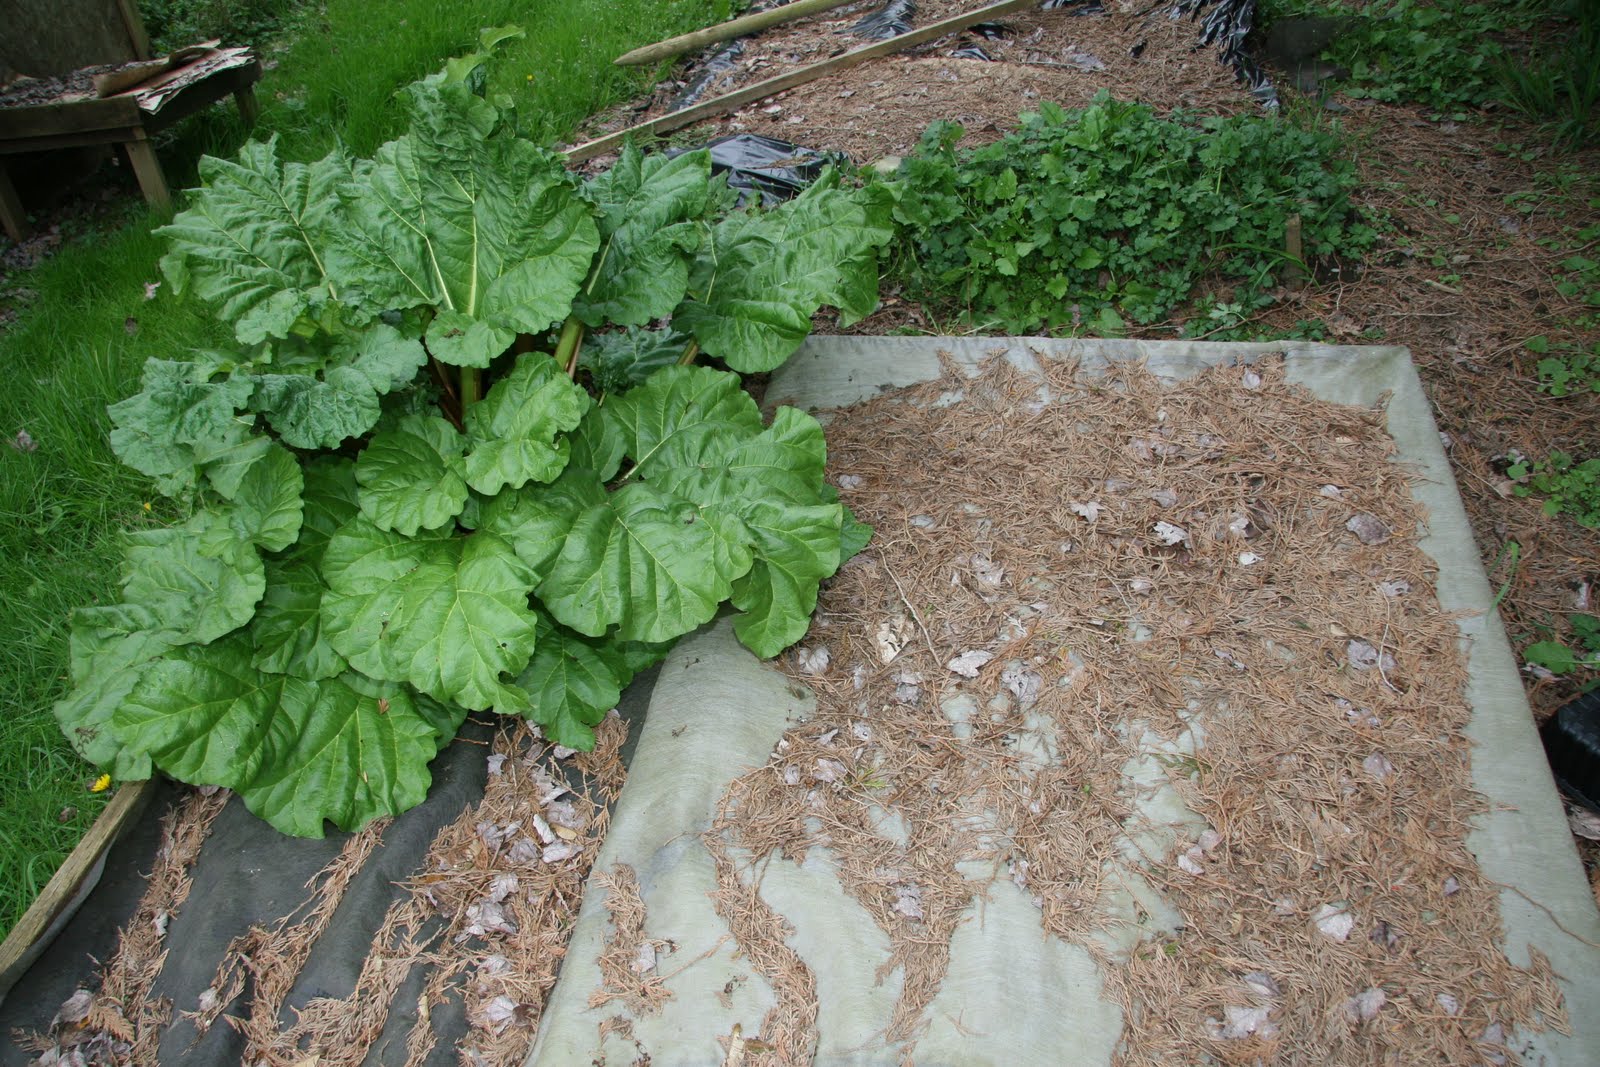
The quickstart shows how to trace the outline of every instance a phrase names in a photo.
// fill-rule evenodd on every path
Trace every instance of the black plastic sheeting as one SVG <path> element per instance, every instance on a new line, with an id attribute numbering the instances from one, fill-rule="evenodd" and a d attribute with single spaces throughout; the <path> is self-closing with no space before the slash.
<path id="1" fill-rule="evenodd" d="M 1245 42 L 1253 26 L 1256 0 L 1176 0 L 1169 16 L 1174 19 L 1187 17 L 1201 21 L 1200 45 L 1219 47 L 1221 61 L 1231 65 L 1240 81 L 1248 85 L 1251 92 L 1264 107 L 1274 109 L 1279 106 L 1275 86 L 1245 48 Z"/>
<path id="2" fill-rule="evenodd" d="M 668 109 L 669 113 L 678 111 L 696 104 L 724 76 L 730 74 L 745 51 L 743 38 L 736 38 L 713 49 L 697 68 L 694 76 L 670 103 Z"/>
<path id="3" fill-rule="evenodd" d="M 727 174 L 729 186 L 741 192 L 741 203 L 756 195 L 768 206 L 794 197 L 819 176 L 829 163 L 849 163 L 848 158 L 836 153 L 827 153 L 756 134 L 738 134 L 717 139 L 704 146 L 709 150 L 713 174 Z M 667 155 L 678 155 L 689 150 L 672 150 Z"/>
<path id="4" fill-rule="evenodd" d="M 1600 814 L 1600 690 L 1595 690 L 1561 707 L 1542 728 L 1541 735 L 1552 771 L 1561 789 L 1574 801 Z"/>
<path id="5" fill-rule="evenodd" d="M 992 63 L 994 59 L 979 45 L 970 45 L 953 51 L 949 54 L 951 58 L 958 58 L 973 59 Z"/>
<path id="6" fill-rule="evenodd" d="M 1105 9 L 1101 0 L 1047 0 L 1041 6 L 1042 10 L 1051 11 L 1066 8 L 1074 8 L 1070 13 L 1073 16 L 1087 16 L 1105 14 Z"/>
<path id="7" fill-rule="evenodd" d="M 866 16 L 851 26 L 838 32 L 871 40 L 888 40 L 911 31 L 917 10 L 915 0 L 888 0 L 882 8 Z"/>
<path id="8" fill-rule="evenodd" d="M 235 796 L 218 816 L 193 868 L 191 896 L 169 922 L 166 943 L 170 951 L 150 995 L 173 1000 L 174 1017 L 161 1037 L 157 1062 L 163 1067 L 212 1067 L 243 1062 L 244 1037 L 221 1019 L 203 1035 L 181 1013 L 194 1010 L 233 940 L 257 924 L 271 925 L 306 899 L 306 882 L 337 856 L 349 834 L 333 833 L 320 840 L 287 837 L 252 815 Z M 349 994 L 401 883 L 412 877 L 437 833 L 483 797 L 492 728 L 469 718 L 457 740 L 444 748 L 429 767 L 434 780 L 425 802 L 395 818 L 383 834 L 381 845 L 356 874 L 284 1002 L 279 1024 L 289 1024 L 311 998 Z M 0 1004 L 0 1033 L 45 1030 L 61 1005 L 78 987 L 89 985 L 97 964 L 113 956 L 118 928 L 133 916 L 160 843 L 159 817 L 180 794 L 166 787 L 147 813 L 108 854 L 102 878 L 79 911 Z M 393 999 L 383 1032 L 362 1060 L 363 1067 L 397 1067 L 408 1060 L 406 1042 L 430 968 L 425 963 L 415 967 Z M 425 1067 L 449 1067 L 459 1062 L 455 1046 L 469 1027 L 463 1004 L 454 990 L 432 1007 L 431 1022 L 438 1039 Z M 659 669 L 654 667 L 633 679 L 618 707 L 630 730 L 620 758 L 630 764 Z M 0 1067 L 26 1067 L 34 1057 L 12 1041 L 0 1041 Z M 245 1014 L 249 985 L 226 1014 Z M 568 767 L 569 785 L 576 792 L 585 788 L 576 770 Z"/>

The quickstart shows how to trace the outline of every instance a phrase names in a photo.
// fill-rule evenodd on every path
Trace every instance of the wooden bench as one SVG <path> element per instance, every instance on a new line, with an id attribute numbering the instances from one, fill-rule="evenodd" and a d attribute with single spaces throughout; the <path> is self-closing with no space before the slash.
<path id="1" fill-rule="evenodd" d="M 252 57 L 246 63 L 212 71 L 162 96 L 155 111 L 141 105 L 142 86 L 107 98 L 71 100 L 24 107 L 0 107 L 0 224 L 15 242 L 27 236 L 26 215 L 6 168 L 8 157 L 18 154 L 106 144 L 122 147 L 146 200 L 152 205 L 168 207 L 172 199 L 151 141 L 152 135 L 232 94 L 247 125 L 255 122 L 257 107 L 253 91 L 262 69 L 259 60 Z"/>

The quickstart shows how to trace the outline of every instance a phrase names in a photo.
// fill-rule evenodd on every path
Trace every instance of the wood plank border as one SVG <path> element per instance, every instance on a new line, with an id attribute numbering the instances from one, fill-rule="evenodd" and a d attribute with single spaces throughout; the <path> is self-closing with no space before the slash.
<path id="1" fill-rule="evenodd" d="M 42 941 L 65 910 L 86 887 L 86 882 L 108 850 L 144 811 L 159 789 L 160 779 L 124 783 L 84 836 L 0 946 L 0 998 L 23 976 L 43 946 Z"/>

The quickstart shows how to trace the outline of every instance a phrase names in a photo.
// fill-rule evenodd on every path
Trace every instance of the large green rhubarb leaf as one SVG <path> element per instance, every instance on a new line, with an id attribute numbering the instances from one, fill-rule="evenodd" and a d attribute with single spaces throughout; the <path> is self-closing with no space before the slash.
<path id="1" fill-rule="evenodd" d="M 593 729 L 620 698 L 622 689 L 633 674 L 623 652 L 609 641 L 585 637 L 541 619 L 535 653 L 517 683 L 529 695 L 530 703 L 527 717 L 540 724 L 549 738 L 558 744 L 582 750 L 593 749 Z"/>
<path id="2" fill-rule="evenodd" d="M 220 382 L 210 382 L 211 369 L 202 363 L 149 359 L 144 366 L 142 392 L 107 408 L 113 423 L 110 440 L 114 451 L 125 464 L 156 480 L 158 489 L 166 496 L 177 496 L 195 485 L 199 466 L 209 460 L 221 460 L 227 452 L 251 441 L 250 419 L 239 420 L 238 410 L 246 405 L 253 387 L 247 378 L 237 375 Z M 197 445 L 207 451 L 197 454 Z"/>
<path id="3" fill-rule="evenodd" d="M 311 681 L 336 676 L 345 670 L 345 662 L 323 635 L 321 607 L 326 586 L 313 562 L 302 557 L 285 562 L 273 561 L 266 564 L 266 591 L 250 626 L 253 645 L 252 666 L 264 672 L 291 674 Z"/>
<path id="4" fill-rule="evenodd" d="M 299 463 L 293 455 L 279 445 L 273 444 L 241 475 L 231 499 L 231 507 L 223 510 L 229 522 L 226 531 L 216 530 L 225 540 L 207 548 L 208 554 L 227 555 L 233 546 L 229 542 L 252 543 L 269 552 L 282 551 L 298 539 L 303 518 L 304 506 L 302 496 L 304 481 Z"/>
<path id="5" fill-rule="evenodd" d="M 151 765 L 147 754 L 124 747 L 116 738 L 110 720 L 137 683 L 142 665 L 166 653 L 173 645 L 156 631 L 155 619 L 147 609 L 123 604 L 75 610 L 72 617 L 70 639 L 72 692 L 54 706 L 54 714 L 75 750 L 86 760 L 111 772 L 119 780 L 142 780 L 150 777 Z"/>
<path id="6" fill-rule="evenodd" d="M 463 459 L 464 439 L 448 422 L 435 416 L 409 415 L 401 419 L 396 429 L 377 434 L 362 453 L 355 467 L 361 511 L 381 528 L 409 536 L 421 529 L 434 530 L 447 525 L 462 512 L 469 496 Z"/>
<path id="7" fill-rule="evenodd" d="M 422 802 L 432 781 L 427 764 L 460 727 L 466 709 L 438 703 L 403 686 L 381 684 L 353 673 L 318 684 L 314 702 L 285 704 L 270 721 L 268 743 L 271 757 L 248 783 L 237 788 L 247 807 L 284 833 L 305 837 L 322 838 L 324 820 L 332 821 L 340 830 L 355 831 L 377 817 L 398 814 Z"/>
<path id="8" fill-rule="evenodd" d="M 517 333 L 538 333 L 564 318 L 588 272 L 599 242 L 591 207 L 580 198 L 557 157 L 503 130 L 493 130 L 494 110 L 457 84 L 429 88 L 412 87 L 412 131 L 380 148 L 372 161 L 359 164 L 344 191 L 351 228 L 344 246 L 353 262 L 353 274 L 370 304 L 387 308 L 428 307 L 437 312 L 427 331 L 427 348 L 440 362 L 482 368 L 507 348 Z"/>
<path id="9" fill-rule="evenodd" d="M 837 173 L 829 171 L 799 197 L 764 213 L 731 214 L 715 227 L 709 253 L 696 258 L 688 289 L 690 296 L 673 315 L 673 327 L 692 333 L 706 352 L 724 359 L 732 369 L 747 373 L 771 370 L 784 361 L 809 334 L 811 317 L 824 304 L 845 309 L 847 322 L 858 319 L 876 305 L 876 250 L 893 236 L 886 203 L 878 191 L 842 189 Z"/>
<path id="10" fill-rule="evenodd" d="M 460 724 L 463 710 L 443 707 L 400 686 L 377 683 L 353 673 L 315 683 L 295 676 L 260 672 L 252 666 L 249 640 L 239 635 L 206 647 L 179 649 L 145 667 L 136 686 L 114 713 L 112 727 L 127 750 L 145 753 L 165 772 L 190 783 L 226 786 L 239 792 L 248 807 L 284 833 L 322 837 L 325 819 L 348 831 L 379 817 L 398 813 L 422 801 L 430 780 L 426 764 Z"/>
<path id="11" fill-rule="evenodd" d="M 612 401 L 603 410 L 605 419 L 621 437 L 627 455 L 634 460 L 636 475 L 648 479 L 653 468 L 695 466 L 716 461 L 714 452 L 729 443 L 762 431 L 760 412 L 753 399 L 742 388 L 738 376 L 702 367 L 672 367 L 656 373 L 643 385 Z"/>
<path id="12" fill-rule="evenodd" d="M 466 415 L 466 429 L 468 437 L 465 476 L 470 487 L 490 497 L 505 487 L 519 488 L 530 481 L 549 482 L 557 476 L 568 461 L 570 446 L 561 434 L 576 428 L 592 404 L 586 392 L 571 381 L 552 357 L 535 353 L 521 356 L 511 373 L 499 381 Z"/>
<path id="13" fill-rule="evenodd" d="M 233 322 L 237 339 L 247 344 L 274 337 L 284 337 L 309 308 L 339 296 L 330 274 L 337 271 L 337 252 L 329 235 L 339 228 L 337 189 L 350 178 L 349 163 L 337 150 L 315 164 L 277 163 L 275 137 L 264 143 L 247 143 L 236 163 L 205 156 L 199 166 L 202 188 L 194 194 L 190 207 L 156 232 L 170 240 L 171 252 L 162 259 L 162 270 L 179 293 L 191 286 L 200 297 L 218 306 L 219 316 Z"/>
<path id="14" fill-rule="evenodd" d="M 547 485 L 529 485 L 520 490 L 506 490 L 482 505 L 474 519 L 477 530 L 500 537 L 513 546 L 518 556 L 536 573 L 545 573 L 562 548 L 565 538 L 578 516 L 590 508 L 604 504 L 606 497 L 603 485 L 595 472 L 585 467 L 569 466 L 557 480 Z"/>
<path id="15" fill-rule="evenodd" d="M 637 481 L 624 487 L 577 517 L 546 580 L 539 586 L 538 596 L 558 621 L 587 636 L 600 637 L 614 626 L 620 640 L 660 641 L 678 637 L 713 617 L 719 604 L 730 595 L 732 581 L 743 574 L 736 560 L 728 561 L 719 531 L 691 503 Z M 751 558 L 745 553 L 742 568 L 749 568 Z"/>
<path id="16" fill-rule="evenodd" d="M 302 351 L 292 365 L 300 373 L 264 374 L 257 377 L 250 408 L 259 411 L 284 442 L 299 449 L 334 448 L 347 439 L 363 436 L 376 425 L 381 414 L 380 397 L 409 384 L 428 358 L 421 342 L 386 324 L 375 324 L 352 338 L 345 336 L 334 339 L 320 337 L 313 343 L 327 350 L 308 361 Z"/>
<path id="17" fill-rule="evenodd" d="M 589 182 L 585 190 L 599 209 L 600 256 L 574 304 L 574 313 L 591 328 L 610 323 L 635 327 L 670 314 L 684 297 L 688 282 L 690 254 L 699 246 L 700 237 L 695 223 L 706 211 L 711 171 L 709 153 L 702 150 L 669 158 L 661 154 L 647 155 L 629 144 L 614 167 Z"/>
<path id="18" fill-rule="evenodd" d="M 410 538 L 384 529 L 359 516 L 336 533 L 326 547 L 321 570 L 330 590 L 322 596 L 323 629 L 330 643 L 357 670 L 379 680 L 406 682 L 436 698 L 479 710 L 491 707 L 516 713 L 526 706 L 526 695 L 508 682 L 526 666 L 535 644 L 535 623 L 528 599 L 538 577 L 502 538 L 482 530 L 466 538 L 446 532 L 426 532 Z"/>
<path id="19" fill-rule="evenodd" d="M 300 536 L 291 554 L 318 562 L 329 538 L 359 512 L 358 493 L 354 462 L 336 457 L 318 457 L 303 466 L 304 489 L 303 493 L 304 515 Z"/>
<path id="20" fill-rule="evenodd" d="M 253 545 L 232 539 L 228 516 L 202 510 L 181 526 L 129 533 L 122 580 L 124 600 L 150 612 L 153 631 L 173 643 L 209 643 L 250 621 L 265 589 L 262 559 Z"/>
<path id="21" fill-rule="evenodd" d="M 671 330 L 651 330 L 631 326 L 628 330 L 597 334 L 588 339 L 581 350 L 580 365 L 589 372 L 596 388 L 607 394 L 623 392 L 642 383 L 656 371 L 678 363 L 687 348 L 689 337 Z"/>
<path id="22" fill-rule="evenodd" d="M 314 703 L 317 686 L 297 677 L 259 672 L 250 665 L 251 651 L 247 637 L 236 635 L 209 647 L 185 646 L 145 667 L 136 686 L 112 717 L 117 737 L 125 746 L 146 753 L 164 772 L 189 783 L 237 789 L 249 783 L 271 758 L 267 744 L 271 719 L 283 709 Z"/>
<path id="23" fill-rule="evenodd" d="M 842 509 L 838 504 L 806 506 L 757 502 L 744 509 L 742 516 L 748 528 L 756 535 L 757 560 L 750 572 L 735 583 L 731 601 L 745 613 L 734 619 L 735 632 L 742 642 L 759 656 L 772 657 L 806 635 L 816 604 L 820 582 L 839 569 Z"/>

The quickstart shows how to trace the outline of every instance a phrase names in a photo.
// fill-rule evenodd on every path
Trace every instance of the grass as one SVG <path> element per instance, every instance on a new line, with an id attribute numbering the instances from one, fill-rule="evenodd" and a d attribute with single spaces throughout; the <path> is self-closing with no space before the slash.
<path id="1" fill-rule="evenodd" d="M 0 929 L 9 930 L 104 805 L 105 796 L 88 792 L 96 772 L 71 751 L 49 712 L 68 682 L 67 622 L 71 609 L 114 597 L 121 528 L 178 519 L 138 475 L 120 466 L 108 447 L 105 406 L 132 392 L 145 359 L 226 342 L 227 334 L 191 301 L 173 298 L 164 286 L 147 302 L 145 283 L 157 281 L 162 242 L 149 235 L 162 217 L 131 203 L 115 225 L 71 236 L 47 263 L 6 283 L 37 291 L 15 324 L 0 335 L 0 435 L 9 440 L 22 429 L 38 444 L 35 452 L 0 446 L 0 878 Z M 263 53 L 277 63 L 256 90 L 263 106 L 258 134 L 279 134 L 282 158 L 314 159 L 339 141 L 364 154 L 398 132 L 402 118 L 392 98 L 394 89 L 439 67 L 445 57 L 472 49 L 480 27 L 517 22 L 529 32 L 504 50 L 489 89 L 514 94 L 524 133 L 545 141 L 567 134 L 585 117 L 643 87 L 654 72 L 616 69 L 610 60 L 632 47 L 727 17 L 731 0 L 603 0 L 581 5 L 551 0 L 397 0 L 380 6 L 356 0 L 329 0 L 288 10 L 280 36 Z M 227 154 L 244 135 L 230 107 L 192 118 L 163 149 L 168 175 L 174 185 L 192 184 L 200 153 Z"/>

